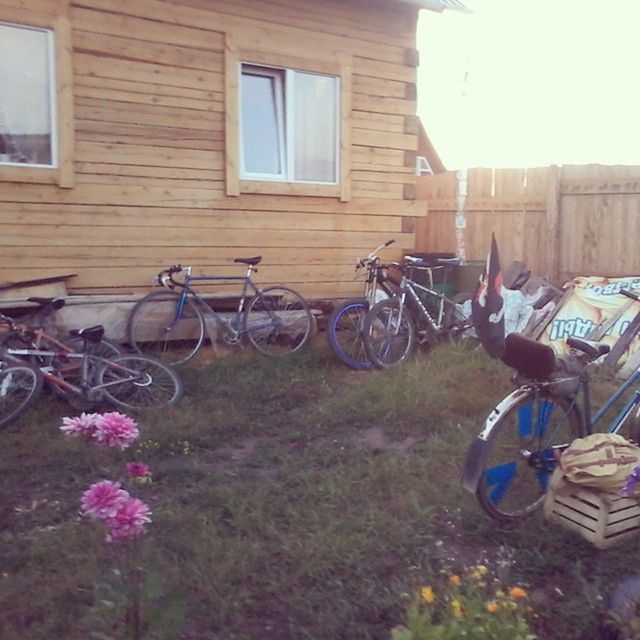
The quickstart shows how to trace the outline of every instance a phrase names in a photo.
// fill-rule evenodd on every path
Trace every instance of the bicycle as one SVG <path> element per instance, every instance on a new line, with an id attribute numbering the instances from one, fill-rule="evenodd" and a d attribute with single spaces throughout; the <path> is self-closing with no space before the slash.
<path id="1" fill-rule="evenodd" d="M 149 357 L 136 354 L 122 354 L 106 357 L 94 354 L 92 349 L 98 349 L 103 339 L 104 328 L 100 325 L 72 331 L 71 335 L 82 342 L 81 350 L 70 346 L 48 334 L 42 329 L 19 324 L 9 317 L 0 314 L 0 328 L 8 331 L 13 342 L 4 341 L 1 357 L 8 367 L 24 364 L 39 371 L 47 384 L 55 389 L 75 407 L 84 410 L 90 409 L 103 400 L 127 409 L 144 409 L 174 404 L 182 396 L 182 384 L 176 373 L 168 366 Z M 18 339 L 22 342 L 22 346 L 15 346 Z"/>
<path id="2" fill-rule="evenodd" d="M 258 257 L 238 258 L 233 261 L 247 265 L 245 276 L 192 276 L 192 266 L 175 265 L 159 273 L 156 281 L 167 290 L 153 292 L 138 301 L 130 313 L 127 324 L 127 333 L 130 346 L 140 353 L 148 353 L 169 364 L 181 364 L 193 358 L 205 341 L 205 321 L 203 313 L 212 316 L 223 330 L 222 337 L 228 345 L 238 345 L 246 338 L 257 351 L 270 356 L 286 355 L 298 351 L 308 343 L 313 325 L 313 319 L 308 304 L 298 293 L 289 288 L 276 286 L 263 289 L 257 288 L 251 277 L 262 258 Z M 205 300 L 192 288 L 191 283 L 209 281 L 242 281 L 242 290 L 235 313 L 228 320 L 209 306 Z M 183 281 L 174 280 L 174 274 L 184 273 Z"/>
<path id="3" fill-rule="evenodd" d="M 365 274 L 364 292 L 362 297 L 347 300 L 335 307 L 330 315 L 327 326 L 327 337 L 330 348 L 340 361 L 347 366 L 355 370 L 367 370 L 372 368 L 373 364 L 367 357 L 362 337 L 364 320 L 366 314 L 374 303 L 393 295 L 394 291 L 390 284 L 391 280 L 388 273 L 388 265 L 382 264 L 378 252 L 394 243 L 393 239 L 384 243 L 372 251 L 367 257 L 358 259 L 355 267 L 356 275 L 362 269 L 366 269 Z"/>
<path id="4" fill-rule="evenodd" d="M 588 365 L 609 352 L 609 345 L 571 337 L 566 341 L 571 349 L 570 355 L 556 358 L 554 351 L 548 346 L 517 334 L 511 334 L 506 337 L 503 361 L 517 372 L 514 377 L 517 388 L 497 404 L 486 419 L 482 430 L 470 446 L 464 463 L 461 484 L 475 494 L 481 507 L 492 518 L 507 521 L 523 517 L 535 511 L 543 502 L 549 476 L 555 468 L 557 456 L 573 439 L 591 434 L 607 412 L 640 380 L 639 369 L 617 388 L 596 413 L 592 415 Z M 608 433 L 618 433 L 624 425 L 629 425 L 633 437 L 638 438 L 640 425 L 640 386 L 634 392 L 610 423 Z M 628 291 L 621 291 L 626 296 L 640 302 L 640 297 Z"/>
<path id="5" fill-rule="evenodd" d="M 367 357 L 377 368 L 386 369 L 399 365 L 411 356 L 417 342 L 431 344 L 444 337 L 457 341 L 474 335 L 470 314 L 464 313 L 462 304 L 471 298 L 470 293 L 461 293 L 451 298 L 434 288 L 434 272 L 450 266 L 457 266 L 461 262 L 456 258 L 446 259 L 442 258 L 428 259 L 405 256 L 402 264 L 394 263 L 402 273 L 399 291 L 391 297 L 375 304 L 364 318 L 363 341 Z M 420 284 L 413 279 L 413 273 L 416 269 L 425 271 L 429 282 L 428 286 Z"/>

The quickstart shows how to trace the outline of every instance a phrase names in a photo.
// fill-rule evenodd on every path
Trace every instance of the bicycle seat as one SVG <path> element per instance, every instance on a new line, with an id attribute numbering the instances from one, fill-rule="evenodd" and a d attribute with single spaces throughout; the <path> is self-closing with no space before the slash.
<path id="1" fill-rule="evenodd" d="M 262 256 L 255 256 L 257 257 L 243 258 L 238 258 L 234 259 L 234 262 L 239 263 L 243 263 L 248 265 L 252 265 L 254 266 L 260 263 L 262 259 Z"/>
<path id="2" fill-rule="evenodd" d="M 556 356 L 554 351 L 551 347 L 516 333 L 506 335 L 502 360 L 507 365 L 529 379 L 536 380 L 545 380 L 553 373 L 556 367 Z"/>
<path id="3" fill-rule="evenodd" d="M 567 345 L 573 349 L 579 350 L 587 356 L 590 361 L 594 360 L 606 354 L 610 351 L 610 346 L 605 344 L 571 337 L 566 340 Z"/>
<path id="4" fill-rule="evenodd" d="M 57 310 L 61 308 L 65 305 L 65 299 L 58 297 L 50 298 L 52 297 L 29 297 L 28 301 L 39 305 L 42 310 Z"/>
<path id="5" fill-rule="evenodd" d="M 77 336 L 81 337 L 87 342 L 96 344 L 100 342 L 104 335 L 104 327 L 101 325 L 97 325 L 93 326 L 80 329 L 75 329 L 70 331 L 70 335 Z"/>

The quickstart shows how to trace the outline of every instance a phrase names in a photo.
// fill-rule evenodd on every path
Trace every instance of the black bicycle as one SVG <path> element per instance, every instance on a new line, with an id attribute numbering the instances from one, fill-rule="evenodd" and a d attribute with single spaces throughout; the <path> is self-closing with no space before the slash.
<path id="1" fill-rule="evenodd" d="M 364 321 L 363 340 L 368 359 L 378 368 L 384 369 L 399 365 L 410 357 L 418 344 L 432 344 L 443 338 L 456 341 L 475 338 L 469 307 L 468 311 L 464 303 L 471 299 L 471 293 L 460 293 L 450 298 L 434 287 L 434 272 L 461 264 L 458 258 L 445 259 L 441 258 L 429 259 L 406 256 L 403 262 L 394 265 L 403 273 L 398 290 L 392 297 L 375 304 L 367 314 Z M 422 271 L 427 275 L 428 285 L 420 284 L 413 277 L 415 271 Z"/>

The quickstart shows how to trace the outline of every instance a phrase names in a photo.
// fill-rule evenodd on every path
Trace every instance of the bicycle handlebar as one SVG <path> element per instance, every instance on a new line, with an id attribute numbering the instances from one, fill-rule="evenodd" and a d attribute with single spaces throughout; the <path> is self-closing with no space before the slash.
<path id="1" fill-rule="evenodd" d="M 173 289 L 184 285 L 173 278 L 174 274 L 184 271 L 190 272 L 191 267 L 184 267 L 180 264 L 176 264 L 160 272 L 156 277 L 157 283 L 168 289 Z"/>
<path id="2" fill-rule="evenodd" d="M 360 258 L 357 260 L 355 270 L 366 267 L 368 263 L 369 264 L 373 262 L 378 258 L 377 253 L 381 250 L 391 245 L 395 242 L 395 239 L 390 239 L 373 250 L 368 256 L 364 258 Z"/>

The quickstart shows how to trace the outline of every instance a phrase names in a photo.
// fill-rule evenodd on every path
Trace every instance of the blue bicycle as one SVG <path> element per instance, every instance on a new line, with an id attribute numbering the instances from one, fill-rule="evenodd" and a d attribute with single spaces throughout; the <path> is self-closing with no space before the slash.
<path id="1" fill-rule="evenodd" d="M 504 362 L 516 370 L 515 380 L 518 387 L 506 397 L 490 412 L 482 430 L 470 447 L 463 467 L 462 482 L 464 487 L 475 494 L 482 508 L 491 517 L 507 521 L 525 516 L 541 506 L 550 476 L 556 465 L 556 457 L 573 439 L 593 433 L 605 414 L 631 389 L 635 388 L 608 427 L 610 433 L 619 432 L 623 427 L 633 440 L 640 434 L 640 370 L 636 371 L 618 387 L 598 411 L 592 415 L 587 365 L 609 352 L 609 345 L 570 337 L 566 342 L 571 348 L 571 355 L 557 358 L 552 348 L 517 334 L 509 334 L 505 342 Z M 628 291 L 622 291 L 628 297 L 640 302 L 640 297 Z"/>
<path id="2" fill-rule="evenodd" d="M 218 327 L 222 329 L 222 338 L 228 345 L 239 345 L 246 340 L 261 353 L 271 356 L 286 355 L 297 351 L 306 345 L 311 335 L 313 320 L 308 304 L 297 292 L 285 287 L 270 287 L 263 289 L 256 287 L 251 277 L 262 257 L 238 258 L 233 261 L 247 265 L 245 276 L 192 275 L 193 268 L 176 265 L 159 273 L 156 281 L 166 289 L 151 293 L 136 303 L 128 318 L 127 333 L 130 346 L 139 352 L 149 354 L 166 363 L 181 364 L 191 359 L 210 336 L 205 318 L 212 317 L 216 324 L 215 339 Z M 211 282 L 234 281 L 242 283 L 240 298 L 234 313 L 217 312 L 191 287 L 192 283 Z M 175 278 L 180 273 L 181 281 Z"/>

